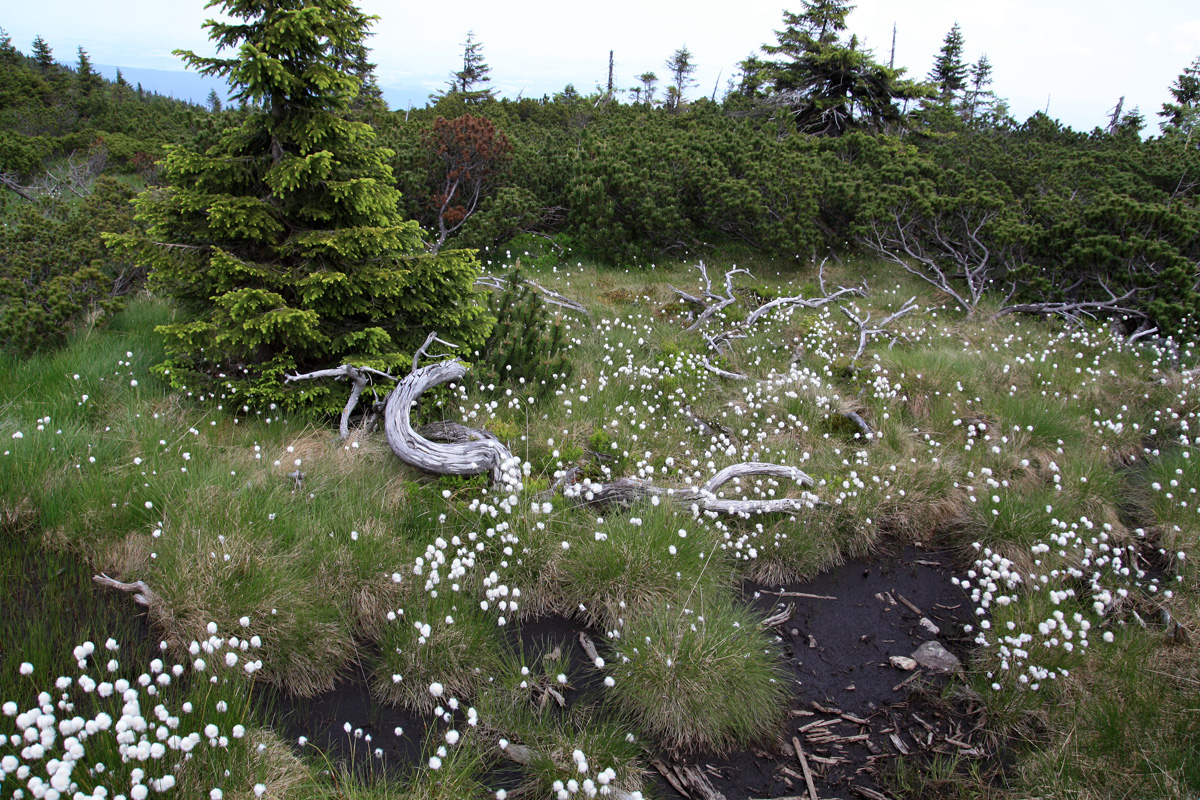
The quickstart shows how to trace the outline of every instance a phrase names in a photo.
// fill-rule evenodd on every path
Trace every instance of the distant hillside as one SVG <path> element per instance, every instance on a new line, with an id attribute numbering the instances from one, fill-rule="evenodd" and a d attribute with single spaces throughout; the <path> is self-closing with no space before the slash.
<path id="1" fill-rule="evenodd" d="M 135 87 L 139 84 L 147 91 L 198 104 L 205 105 L 211 91 L 216 90 L 224 103 L 229 101 L 229 87 L 223 80 L 205 77 L 192 72 L 181 70 L 163 70 L 121 66 L 120 69 L 125 80 Z M 381 87 L 385 100 L 391 109 L 402 111 L 411 107 L 419 108 L 426 105 L 430 92 L 422 87 L 383 83 Z M 118 67 L 111 65 L 96 65 L 96 70 L 110 81 L 115 81 Z"/>
<path id="2" fill-rule="evenodd" d="M 228 100 L 229 88 L 224 80 L 202 76 L 196 73 L 182 70 L 166 70 L 121 66 L 119 68 L 125 80 L 134 87 L 140 85 L 147 91 L 202 105 L 206 103 L 211 91 L 216 90 L 224 102 Z M 95 69 L 110 81 L 115 81 L 118 67 L 111 65 L 96 64 Z"/>

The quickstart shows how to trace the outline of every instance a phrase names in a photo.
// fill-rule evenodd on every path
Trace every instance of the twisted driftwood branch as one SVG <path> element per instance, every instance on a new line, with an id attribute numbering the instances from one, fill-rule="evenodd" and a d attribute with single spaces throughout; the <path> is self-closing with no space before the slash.
<path id="1" fill-rule="evenodd" d="M 763 316 L 776 308 L 787 306 L 800 306 L 806 308 L 816 309 L 847 295 L 866 297 L 866 291 L 864 287 L 849 287 L 841 286 L 832 294 L 827 291 L 825 287 L 824 269 L 825 261 L 821 262 L 818 277 L 822 295 L 816 298 L 806 298 L 801 295 L 790 297 L 777 298 L 764 304 L 752 312 L 744 322 L 743 327 L 748 328 L 752 326 Z"/>
<path id="2" fill-rule="evenodd" d="M 417 430 L 412 427 L 410 413 L 421 394 L 431 387 L 463 379 L 467 367 L 459 360 L 453 359 L 417 368 L 400 380 L 384 403 L 384 427 L 389 445 L 396 456 L 407 464 L 432 473 L 463 476 L 489 473 L 493 484 L 519 485 L 519 478 L 508 474 L 518 460 L 492 433 L 451 422 L 432 423 Z M 670 490 L 657 487 L 637 478 L 622 478 L 607 484 L 584 481 L 575 484 L 576 472 L 563 473 L 553 488 L 561 488 L 564 497 L 585 504 L 630 503 L 649 496 L 665 496 L 707 512 L 736 515 L 798 511 L 812 506 L 818 499 L 807 493 L 799 498 L 740 500 L 718 498 L 716 493 L 725 483 L 749 475 L 764 475 L 793 480 L 805 486 L 813 485 L 813 479 L 796 467 L 760 462 L 745 462 L 722 469 L 698 490 Z M 328 370 L 323 377 L 349 377 L 348 368 Z M 435 338 L 431 333 L 426 346 Z"/>
<path id="3" fill-rule="evenodd" d="M 465 375 L 466 365 L 455 359 L 418 368 L 401 380 L 385 402 L 384 427 L 389 445 L 396 456 L 409 465 L 432 473 L 464 476 L 489 473 L 493 484 L 504 483 L 504 469 L 514 457 L 494 436 L 477 431 L 478 439 L 448 443 L 434 442 L 418 434 L 411 425 L 410 410 L 422 393 L 429 388 L 460 379 Z"/>
<path id="4" fill-rule="evenodd" d="M 689 294 L 672 286 L 669 287 L 684 300 L 703 309 L 700 314 L 686 330 L 690 332 L 698 330 L 713 316 L 738 300 L 733 292 L 732 280 L 736 274 L 750 274 L 748 270 L 740 268 L 731 269 L 725 273 L 725 295 L 718 294 L 713 291 L 711 279 L 708 274 L 706 265 L 701 261 L 696 265 L 705 283 L 705 289 L 700 297 Z M 710 305 L 707 301 L 713 301 Z"/>
<path id="5" fill-rule="evenodd" d="M 751 475 L 765 475 L 792 480 L 804 486 L 811 486 L 814 480 L 802 471 L 792 466 L 761 462 L 743 462 L 722 469 L 703 486 L 696 490 L 671 490 L 655 486 L 642 479 L 627 477 L 607 483 L 594 483 L 586 479 L 582 482 L 564 487 L 563 496 L 585 505 L 631 504 L 647 497 L 658 496 L 694 506 L 700 511 L 737 516 L 753 514 L 796 512 L 810 507 L 819 502 L 815 496 L 805 493 L 799 498 L 784 498 L 749 500 L 724 499 L 717 496 L 718 489 L 731 480 Z"/>
<path id="6" fill-rule="evenodd" d="M 914 295 L 901 308 L 881 321 L 873 327 L 868 327 L 871 317 L 870 311 L 863 317 L 859 317 L 843 306 L 838 309 L 853 322 L 857 325 L 859 332 L 859 342 L 858 347 L 850 362 L 852 368 L 865 350 L 869 337 L 879 335 L 891 333 L 888 329 L 888 325 L 917 309 L 916 299 Z M 896 338 L 893 333 L 893 344 Z"/>
<path id="7" fill-rule="evenodd" d="M 799 511 L 811 507 L 816 501 L 815 497 L 806 493 L 800 498 L 780 498 L 769 500 L 733 500 L 719 499 L 716 495 L 717 490 L 729 481 L 752 475 L 764 475 L 792 480 L 804 486 L 812 486 L 814 482 L 812 478 L 796 467 L 764 462 L 743 462 L 722 469 L 696 492 L 675 493 L 678 499 L 698 505 L 702 510 L 731 515 L 741 515 L 753 513 L 774 513 Z"/>
<path id="8" fill-rule="evenodd" d="M 818 275 L 821 293 L 820 297 L 806 298 L 802 295 L 778 298 L 763 304 L 753 311 L 746 320 L 731 329 L 715 335 L 709 334 L 701 328 L 710 318 L 738 300 L 733 292 L 733 277 L 740 273 L 750 275 L 748 270 L 737 268 L 727 271 L 725 275 L 725 295 L 715 293 L 705 263 L 701 261 L 695 266 L 701 273 L 705 286 L 700 296 L 690 294 L 673 286 L 669 287 L 683 300 L 701 311 L 694 321 L 685 329 L 689 332 L 699 330 L 706 340 L 710 350 L 720 353 L 727 349 L 733 339 L 746 338 L 749 329 L 772 310 L 787 306 L 798 306 L 815 309 L 820 308 L 845 296 L 867 296 L 865 281 L 861 287 L 840 287 L 831 293 L 826 287 L 824 270 L 825 261 L 821 262 Z M 700 362 L 705 369 L 725 379 L 743 381 L 750 379 L 747 375 L 724 370 L 712 364 L 707 356 Z M 894 320 L 895 315 L 886 321 Z"/>
<path id="9" fill-rule="evenodd" d="M 432 343 L 436 342 L 452 348 L 457 348 L 457 345 L 444 341 L 437 337 L 436 331 L 432 331 L 428 335 L 426 339 L 420 348 L 413 355 L 410 367 L 410 371 L 416 371 L 421 357 L 427 355 L 428 348 Z"/>
<path id="10" fill-rule="evenodd" d="M 748 376 L 742 373 L 734 373 L 720 368 L 711 363 L 707 355 L 702 358 L 702 365 L 709 371 L 719 376 L 730 380 L 745 381 L 749 379 Z"/>

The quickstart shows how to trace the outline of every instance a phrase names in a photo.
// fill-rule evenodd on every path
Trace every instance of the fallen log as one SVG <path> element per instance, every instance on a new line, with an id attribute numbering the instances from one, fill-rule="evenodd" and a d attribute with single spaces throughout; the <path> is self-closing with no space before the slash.
<path id="1" fill-rule="evenodd" d="M 683 504 L 695 506 L 696 510 L 736 516 L 752 514 L 794 512 L 813 507 L 820 500 L 806 492 L 799 498 L 781 498 L 752 500 L 726 499 L 717 496 L 717 491 L 731 480 L 751 475 L 765 475 L 793 480 L 804 486 L 813 486 L 813 479 L 798 468 L 763 462 L 743 462 L 722 469 L 703 486 L 695 490 L 664 489 L 639 478 L 622 478 L 607 484 L 593 482 L 587 479 L 579 483 L 565 486 L 563 496 L 584 505 L 630 504 L 652 496 L 664 497 Z"/>

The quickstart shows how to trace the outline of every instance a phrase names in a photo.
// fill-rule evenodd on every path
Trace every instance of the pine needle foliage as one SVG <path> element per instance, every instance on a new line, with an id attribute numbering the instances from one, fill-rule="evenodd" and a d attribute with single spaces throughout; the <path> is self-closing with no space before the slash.
<path id="1" fill-rule="evenodd" d="M 138 201 L 139 217 L 150 226 L 148 237 L 121 240 L 152 268 L 151 286 L 175 299 L 187 318 L 161 327 L 170 357 L 160 368 L 173 385 L 225 396 L 237 404 L 333 409 L 343 401 L 319 387 L 284 391 L 282 374 L 352 363 L 384 369 L 403 368 L 430 329 L 459 345 L 480 346 L 486 337 L 489 320 L 472 287 L 479 267 L 472 251 L 425 252 L 419 225 L 401 216 L 387 149 L 377 145 L 371 127 L 348 118 L 362 83 L 355 66 L 366 57 L 365 38 L 373 18 L 360 13 L 349 0 L 212 0 L 233 22 L 206 22 L 219 51 L 237 50 L 233 57 L 204 57 L 187 50 L 176 53 L 202 74 L 227 78 L 233 89 L 231 99 L 261 109 L 225 131 L 207 149 L 171 148 L 163 164 L 168 188 L 147 192 Z"/>
<path id="2" fill-rule="evenodd" d="M 133 192 L 110 177 L 102 177 L 95 183 L 92 193 L 80 203 L 46 196 L 16 207 L 0 226 L 0 350 L 21 356 L 62 346 L 82 320 L 116 312 L 124 305 L 124 296 L 141 287 L 142 274 L 109 251 L 100 240 L 100 231 L 129 231 L 135 229 L 129 202 Z"/>
<path id="3" fill-rule="evenodd" d="M 493 391 L 501 386 L 520 387 L 541 399 L 569 380 L 574 370 L 566 355 L 567 340 L 560 320 L 552 318 L 540 296 L 527 283 L 518 268 L 507 277 L 504 289 L 489 300 L 489 307 L 496 320 L 483 352 L 482 362 L 479 366 L 480 384 Z"/>

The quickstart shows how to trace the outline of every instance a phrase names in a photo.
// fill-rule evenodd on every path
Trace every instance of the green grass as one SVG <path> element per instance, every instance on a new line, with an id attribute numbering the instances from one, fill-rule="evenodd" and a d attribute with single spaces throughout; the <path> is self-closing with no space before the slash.
<path id="1" fill-rule="evenodd" d="M 592 322 L 570 319 L 575 380 L 532 404 L 520 386 L 443 398 L 450 417 L 495 431 L 529 464 L 525 490 L 510 503 L 479 479 L 437 478 L 401 466 L 378 435 L 339 441 L 329 420 L 282 419 L 272 408 L 236 413 L 220 399 L 171 394 L 150 370 L 164 355 L 152 329 L 173 314 L 165 303 L 141 297 L 104 326 L 80 329 L 63 351 L 0 364 L 0 579 L 38 612 L 0 621 L 0 699 L 32 704 L 44 678 L 77 673 L 67 640 L 120 638 L 123 670 L 155 657 L 188 665 L 190 642 L 244 631 L 261 637 L 261 646 L 221 671 L 217 684 L 181 680 L 178 695 L 226 699 L 222 730 L 242 719 L 250 732 L 229 749 L 207 747 L 178 774 L 194 797 L 221 783 L 234 795 L 262 783 L 280 797 L 456 797 L 483 794 L 503 739 L 529 747 L 533 760 L 518 768 L 522 785 L 536 794 L 556 793 L 583 753 L 593 780 L 611 766 L 617 786 L 640 790 L 648 757 L 660 750 L 728 752 L 772 741 L 787 690 L 776 674 L 777 649 L 731 592 L 745 578 L 779 583 L 815 575 L 851 557 L 871 555 L 883 538 L 948 547 L 966 570 L 985 557 L 1023 575 L 1006 606 L 992 599 L 967 680 L 986 705 L 991 735 L 1013 746 L 1002 786 L 961 762 L 901 763 L 889 785 L 910 796 L 1183 796 L 1200 790 L 1195 724 L 1200 542 L 1200 467 L 1190 455 L 1200 408 L 1190 384 L 1150 353 L 1116 344 L 1102 328 L 1069 329 L 1052 320 L 962 320 L 909 279 L 873 262 L 842 266 L 826 281 L 887 286 L 852 302 L 879 320 L 915 294 L 923 309 L 900 320 L 850 367 L 858 333 L 836 309 L 780 309 L 732 343 L 719 362 L 752 378 L 726 382 L 703 368 L 704 338 L 684 331 L 668 283 L 694 292 L 698 273 L 680 264 L 627 272 L 541 260 L 531 276 L 592 308 Z M 435 732 L 414 776 L 370 779 L 281 743 L 246 701 L 250 680 L 308 697 L 358 669 L 370 673 L 375 700 L 413 710 L 459 707 Z M 798 513 L 746 519 L 714 519 L 666 496 L 621 507 L 583 507 L 544 492 L 572 466 L 596 482 L 632 476 L 675 491 L 701 485 L 722 467 L 750 459 L 791 464 L 813 476 L 819 504 Z M 549 613 L 593 625 L 612 686 L 599 685 L 568 710 L 547 699 L 564 665 L 527 658 L 512 645 L 511 627 Z M 137 650 L 131 599 L 116 593 L 100 604 L 89 576 L 98 571 L 153 587 L 150 651 Z M 758 265 L 737 287 L 785 297 L 816 285 L 813 271 Z M 1089 645 L 1068 650 L 1038 630 L 1059 611 L 1077 643 L 1087 620 Z M 784 483 L 748 479 L 725 496 L 798 496 Z M 1092 573 L 1106 590 L 1128 592 L 1097 613 L 1092 607 Z M 1001 636 L 1033 635 L 1029 657 L 1000 652 Z M 874 431 L 869 439 L 843 414 L 860 413 Z M 744 299 L 712 332 L 746 317 Z M 1166 636 L 1164 611 L 1190 638 Z M 240 669 L 250 655 L 263 663 L 251 680 Z M 712 427 L 701 433 L 681 411 L 685 407 Z M 1118 552 L 1135 574 L 1121 575 L 1110 558 Z M 32 681 L 18 670 L 24 660 L 36 665 Z M 1030 678 L 1030 664 L 1056 676 Z M 479 726 L 461 724 L 470 706 Z"/>
<path id="2" fill-rule="evenodd" d="M 766 742 L 774 735 L 785 706 L 788 689 L 776 667 L 778 652 L 750 615 L 722 596 L 698 596 L 686 605 L 659 606 L 632 617 L 619 639 L 612 643 L 611 672 L 615 680 L 612 702 L 634 714 L 649 736 L 670 750 L 727 752 Z"/>

